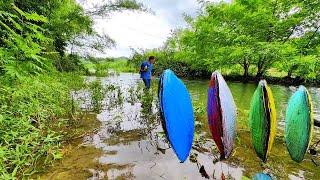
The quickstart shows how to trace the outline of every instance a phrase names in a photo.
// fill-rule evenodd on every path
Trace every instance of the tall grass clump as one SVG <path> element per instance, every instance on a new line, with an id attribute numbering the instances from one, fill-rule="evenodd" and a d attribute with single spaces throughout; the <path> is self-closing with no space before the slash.
<path id="1" fill-rule="evenodd" d="M 99 113 L 103 108 L 103 101 L 107 92 L 107 91 L 102 85 L 100 80 L 95 80 L 89 84 L 89 88 L 91 95 L 91 104 L 94 112 L 95 112 Z"/>
<path id="2" fill-rule="evenodd" d="M 65 117 L 72 117 L 74 103 L 70 95 L 71 91 L 81 87 L 83 82 L 82 78 L 75 74 L 51 74 L 47 75 L 43 75 L 24 77 L 12 81 L 5 78 L 0 78 L 0 170 L 0 179 L 11 179 L 24 177 L 36 173 L 34 168 L 44 165 L 49 164 L 52 160 L 61 158 L 61 154 L 59 150 L 62 136 L 53 130 L 55 126 L 58 126 L 61 119 Z"/>

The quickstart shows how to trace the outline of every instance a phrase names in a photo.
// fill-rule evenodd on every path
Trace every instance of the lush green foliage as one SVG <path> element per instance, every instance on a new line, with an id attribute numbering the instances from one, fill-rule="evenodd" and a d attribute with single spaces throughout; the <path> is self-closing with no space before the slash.
<path id="1" fill-rule="evenodd" d="M 108 58 L 104 59 L 94 58 L 90 58 L 90 59 L 82 61 L 84 67 L 88 73 L 90 75 L 95 74 L 93 75 L 100 76 L 107 76 L 109 72 L 110 73 L 113 72 L 117 73 L 122 72 L 135 72 L 135 73 L 139 72 L 139 68 L 135 68 L 133 64 L 128 62 L 128 60 L 124 58 Z"/>
<path id="2" fill-rule="evenodd" d="M 48 59 L 43 56 L 46 51 L 45 46 L 51 42 L 51 39 L 47 37 L 43 34 L 44 30 L 36 24 L 47 23 L 47 18 L 43 16 L 38 15 L 34 13 L 28 13 L 24 12 L 20 9 L 14 5 L 9 8 L 11 8 L 12 13 L 6 11 L 0 10 L 0 24 L 1 28 L 0 30 L 1 34 L 0 41 L 1 42 L 0 49 L 0 75 L 7 75 L 13 77 L 20 77 L 21 75 L 25 75 L 29 73 L 38 73 L 48 69 L 51 67 Z"/>
<path id="3" fill-rule="evenodd" d="M 231 3 L 208 3 L 204 6 L 204 10 L 194 19 L 186 18 L 190 26 L 186 29 L 176 31 L 169 39 L 163 48 L 145 52 L 139 55 L 154 54 L 161 58 L 162 63 L 169 67 L 177 62 L 186 64 L 186 67 L 199 72 L 199 75 L 207 74 L 217 69 L 219 69 L 225 73 L 242 73 L 245 78 L 252 74 L 258 77 L 269 75 L 268 71 L 273 68 L 280 72 L 285 71 L 289 77 L 316 78 L 319 76 L 320 68 L 319 52 L 320 48 L 320 27 L 319 23 L 320 1 L 303 1 L 269 0 L 265 1 L 259 0 L 236 0 Z M 138 55 L 136 54 L 133 59 L 137 59 Z M 179 67 L 178 72 L 182 70 Z"/>
<path id="4" fill-rule="evenodd" d="M 89 88 L 90 88 L 91 96 L 92 103 L 91 103 L 93 107 L 93 111 L 97 112 L 97 113 L 101 112 L 101 111 L 103 107 L 103 101 L 105 97 L 107 91 L 103 86 L 99 80 L 97 80 L 92 82 L 91 81 Z"/>
<path id="5" fill-rule="evenodd" d="M 92 9 L 86 10 L 74 0 L 52 0 L 48 1 L 32 0 L 12 0 L 4 1 L 0 0 L 0 30 L 1 34 L 0 41 L 0 73 L 6 73 L 14 76 L 18 76 L 27 72 L 37 73 L 41 71 L 50 69 L 53 64 L 60 71 L 72 71 L 76 69 L 75 65 L 80 65 L 80 58 L 74 54 L 80 53 L 85 54 L 91 51 L 101 51 L 111 46 L 115 43 L 109 36 L 99 34 L 92 29 L 93 23 L 92 17 L 106 15 L 113 11 L 118 11 L 126 9 L 143 10 L 142 5 L 132 0 L 122 0 L 111 2 L 107 2 Z M 69 56 L 66 52 L 67 48 L 73 56 Z M 21 61 L 18 63 L 14 62 Z"/>
<path id="6" fill-rule="evenodd" d="M 84 14 L 84 10 L 74 0 L 52 1 L 30 1 L 12 0 L 4 3 L 0 8 L 1 42 L 0 49 L 1 47 L 0 56 L 2 62 L 2 71 L 13 76 L 18 76 L 26 72 L 30 73 L 31 72 L 36 73 L 50 69 L 53 64 L 60 70 L 73 70 L 68 67 L 69 63 L 63 63 L 69 57 L 64 55 L 67 44 L 76 36 L 80 34 L 92 34 L 92 21 L 90 17 Z"/>
<path id="7" fill-rule="evenodd" d="M 72 116 L 75 105 L 70 95 L 70 91 L 75 90 L 82 86 L 83 81 L 78 74 L 52 74 L 48 75 L 40 75 L 36 77 L 22 77 L 14 82 L 1 78 L 0 97 L 0 162 L 0 176 L 2 180 L 11 177 L 19 177 L 25 175 L 32 174 L 37 164 L 45 164 L 50 162 L 50 160 L 60 158 L 61 154 L 59 150 L 60 142 L 60 135 L 53 131 L 54 127 L 58 127 L 64 121 L 63 117 L 67 118 Z"/>
<path id="8" fill-rule="evenodd" d="M 193 69 L 192 67 L 192 63 L 187 62 L 182 59 L 175 59 L 174 57 L 176 54 L 167 50 L 167 49 L 155 49 L 151 50 L 147 50 L 141 53 L 137 52 L 135 52 L 132 58 L 128 61 L 128 65 L 130 65 L 136 67 L 137 71 L 135 72 L 138 72 L 138 70 L 142 62 L 147 60 L 150 55 L 151 57 L 151 55 L 156 57 L 154 68 L 155 73 L 158 74 L 162 72 L 166 69 L 171 69 L 181 76 L 202 76 L 206 73 L 205 71 L 201 71 L 198 69 Z"/>
<path id="9" fill-rule="evenodd" d="M 73 124 L 73 114 L 76 109 L 71 92 L 83 86 L 83 80 L 79 74 L 70 74 L 60 73 L 56 71 L 75 71 L 82 70 L 80 58 L 72 49 L 75 45 L 84 46 L 80 42 L 86 37 L 92 38 L 97 37 L 99 42 L 104 42 L 100 39 L 106 36 L 98 36 L 93 30 L 92 11 L 88 12 L 74 0 L 0 0 L 0 179 L 9 179 L 22 178 L 36 172 L 35 168 L 49 163 L 55 159 L 62 158 L 59 148 L 62 138 L 73 135 L 64 134 L 63 129 L 69 127 Z M 106 13 L 126 9 L 141 9 L 141 5 L 134 1 L 126 0 L 112 2 L 108 1 L 104 6 L 118 8 L 104 8 L 102 12 Z M 88 48 L 103 49 L 103 45 L 94 42 Z M 72 45 L 71 54 L 65 52 Z M 109 38 L 107 43 L 113 42 Z"/>

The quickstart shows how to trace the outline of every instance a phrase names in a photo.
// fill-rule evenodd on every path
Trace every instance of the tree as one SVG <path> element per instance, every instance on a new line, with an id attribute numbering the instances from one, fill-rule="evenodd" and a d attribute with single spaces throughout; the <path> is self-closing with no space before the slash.
<path id="1" fill-rule="evenodd" d="M 0 42 L 0 75 L 7 75 L 10 77 L 19 77 L 26 74 L 31 73 L 39 73 L 45 70 L 51 69 L 52 67 L 50 62 L 44 55 L 47 51 L 46 47 L 51 44 L 52 40 L 44 35 L 44 30 L 38 24 L 44 24 L 48 21 L 46 17 L 39 15 L 35 13 L 28 13 L 23 11 L 13 4 L 11 4 L 7 11 L 0 10 L 0 35 L 1 33 Z"/>
<path id="2" fill-rule="evenodd" d="M 6 47 L 18 54 L 21 48 L 24 48 L 25 52 L 33 52 L 43 58 L 51 60 L 46 65 L 51 62 L 55 65 L 57 69 L 61 71 L 74 70 L 74 66 L 79 66 L 79 59 L 77 60 L 73 57 L 79 57 L 74 55 L 70 56 L 66 54 L 67 48 L 71 43 L 73 49 L 79 49 L 82 47 L 88 51 L 96 50 L 101 51 L 115 44 L 115 43 L 109 36 L 96 33 L 93 29 L 93 16 L 102 16 L 114 11 L 118 11 L 128 9 L 142 10 L 142 5 L 133 0 L 128 0 L 106 1 L 106 3 L 102 4 L 95 9 L 86 10 L 75 0 L 7 0 L 9 1 L 0 0 L 0 9 L 2 13 L 2 20 L 3 24 L 1 28 L 7 26 L 17 34 L 13 37 L 11 31 L 7 29 L 2 30 L 2 41 L 6 41 Z M 14 39 L 17 40 L 20 35 L 20 45 L 28 37 L 33 44 L 28 44 L 23 47 L 16 47 L 13 43 L 9 44 L 10 40 Z M 12 66 L 21 63 L 22 59 L 19 57 L 6 56 L 4 61 L 8 62 L 11 58 Z M 25 14 L 29 14 L 43 19 L 34 19 L 20 15 L 12 8 L 12 4 L 18 9 Z M 37 40 L 33 37 L 31 37 L 31 28 L 36 29 L 38 32 L 32 31 L 33 35 L 41 36 L 42 40 Z M 38 50 L 37 53 L 33 51 Z"/>
<path id="3" fill-rule="evenodd" d="M 203 11 L 193 20 L 189 21 L 190 28 L 181 31 L 176 37 L 175 46 L 180 48 L 176 50 L 176 54 L 182 53 L 192 58 L 192 64 L 201 65 L 209 71 L 221 68 L 236 69 L 239 65 L 243 70 L 243 75 L 246 80 L 249 75 L 249 71 L 251 67 L 255 69 L 257 78 L 261 78 L 272 67 L 280 67 L 287 70 L 290 76 L 299 64 L 294 61 L 303 61 L 304 58 L 297 58 L 300 56 L 309 56 L 308 61 L 317 57 L 308 55 L 315 55 L 315 48 L 319 43 L 320 39 L 319 34 L 320 24 L 320 1 L 270 0 L 265 1 L 259 0 L 236 0 L 231 3 L 204 3 Z"/>

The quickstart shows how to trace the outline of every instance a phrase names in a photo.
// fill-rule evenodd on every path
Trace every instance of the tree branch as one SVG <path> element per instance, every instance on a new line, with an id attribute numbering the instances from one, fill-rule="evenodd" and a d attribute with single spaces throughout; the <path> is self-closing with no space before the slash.
<path id="1" fill-rule="evenodd" d="M 310 37 L 308 42 L 304 47 L 305 49 L 308 45 L 309 47 L 309 45 L 314 37 L 315 37 L 316 33 L 319 31 L 320 27 L 320 25 L 319 25 L 314 32 L 311 37 Z"/>
<path id="2" fill-rule="evenodd" d="M 288 41 L 289 39 L 293 34 L 295 29 L 296 29 L 297 25 L 295 25 L 292 29 L 291 31 L 285 39 L 284 38 L 283 44 L 286 43 L 287 39 Z"/>
<path id="3" fill-rule="evenodd" d="M 112 12 L 126 10 L 135 10 L 147 12 L 151 10 L 146 9 L 142 3 L 136 2 L 136 0 L 118 0 L 114 2 L 110 1 L 109 1 L 102 5 L 96 5 L 95 7 L 88 9 L 86 9 L 86 14 L 90 16 L 106 16 L 110 14 Z"/>

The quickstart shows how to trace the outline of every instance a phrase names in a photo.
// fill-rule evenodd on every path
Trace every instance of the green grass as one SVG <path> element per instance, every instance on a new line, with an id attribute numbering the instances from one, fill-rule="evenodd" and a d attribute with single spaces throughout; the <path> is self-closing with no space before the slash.
<path id="1" fill-rule="evenodd" d="M 282 71 L 279 71 L 279 70 L 275 68 L 272 68 L 268 70 L 266 74 L 268 75 L 266 76 L 275 77 L 282 78 L 287 76 L 287 73 Z"/>
<path id="2" fill-rule="evenodd" d="M 114 72 L 118 73 L 123 72 L 138 72 L 137 68 L 135 68 L 131 63 L 130 65 L 126 59 L 118 59 L 116 60 L 101 60 L 97 62 L 88 61 L 84 61 L 82 62 L 84 66 L 87 70 L 89 74 L 99 76 L 107 76 L 109 72 Z"/>
<path id="3" fill-rule="evenodd" d="M 113 70 L 117 72 L 137 72 L 136 68 L 135 68 L 131 65 L 128 64 L 127 60 L 115 60 L 117 61 L 106 62 L 102 62 L 107 65 L 108 68 Z"/>
<path id="4" fill-rule="evenodd" d="M 81 61 L 81 62 L 86 70 L 87 70 L 89 74 L 95 74 L 96 70 L 96 65 L 93 63 L 89 61 L 83 61 L 85 60 Z"/>
<path id="5" fill-rule="evenodd" d="M 23 77 L 20 79 L 12 81 L 4 78 L 0 78 L 0 160 L 0 179 L 10 179 L 21 178 L 32 174 L 36 172 L 35 167 L 50 164 L 53 160 L 61 158 L 60 145 L 64 135 L 60 130 L 64 127 L 70 127 L 74 119 L 72 118 L 76 109 L 75 103 L 70 95 L 71 91 L 82 88 L 84 85 L 83 80 L 80 75 L 68 73 L 51 73 L 51 74 Z"/>

